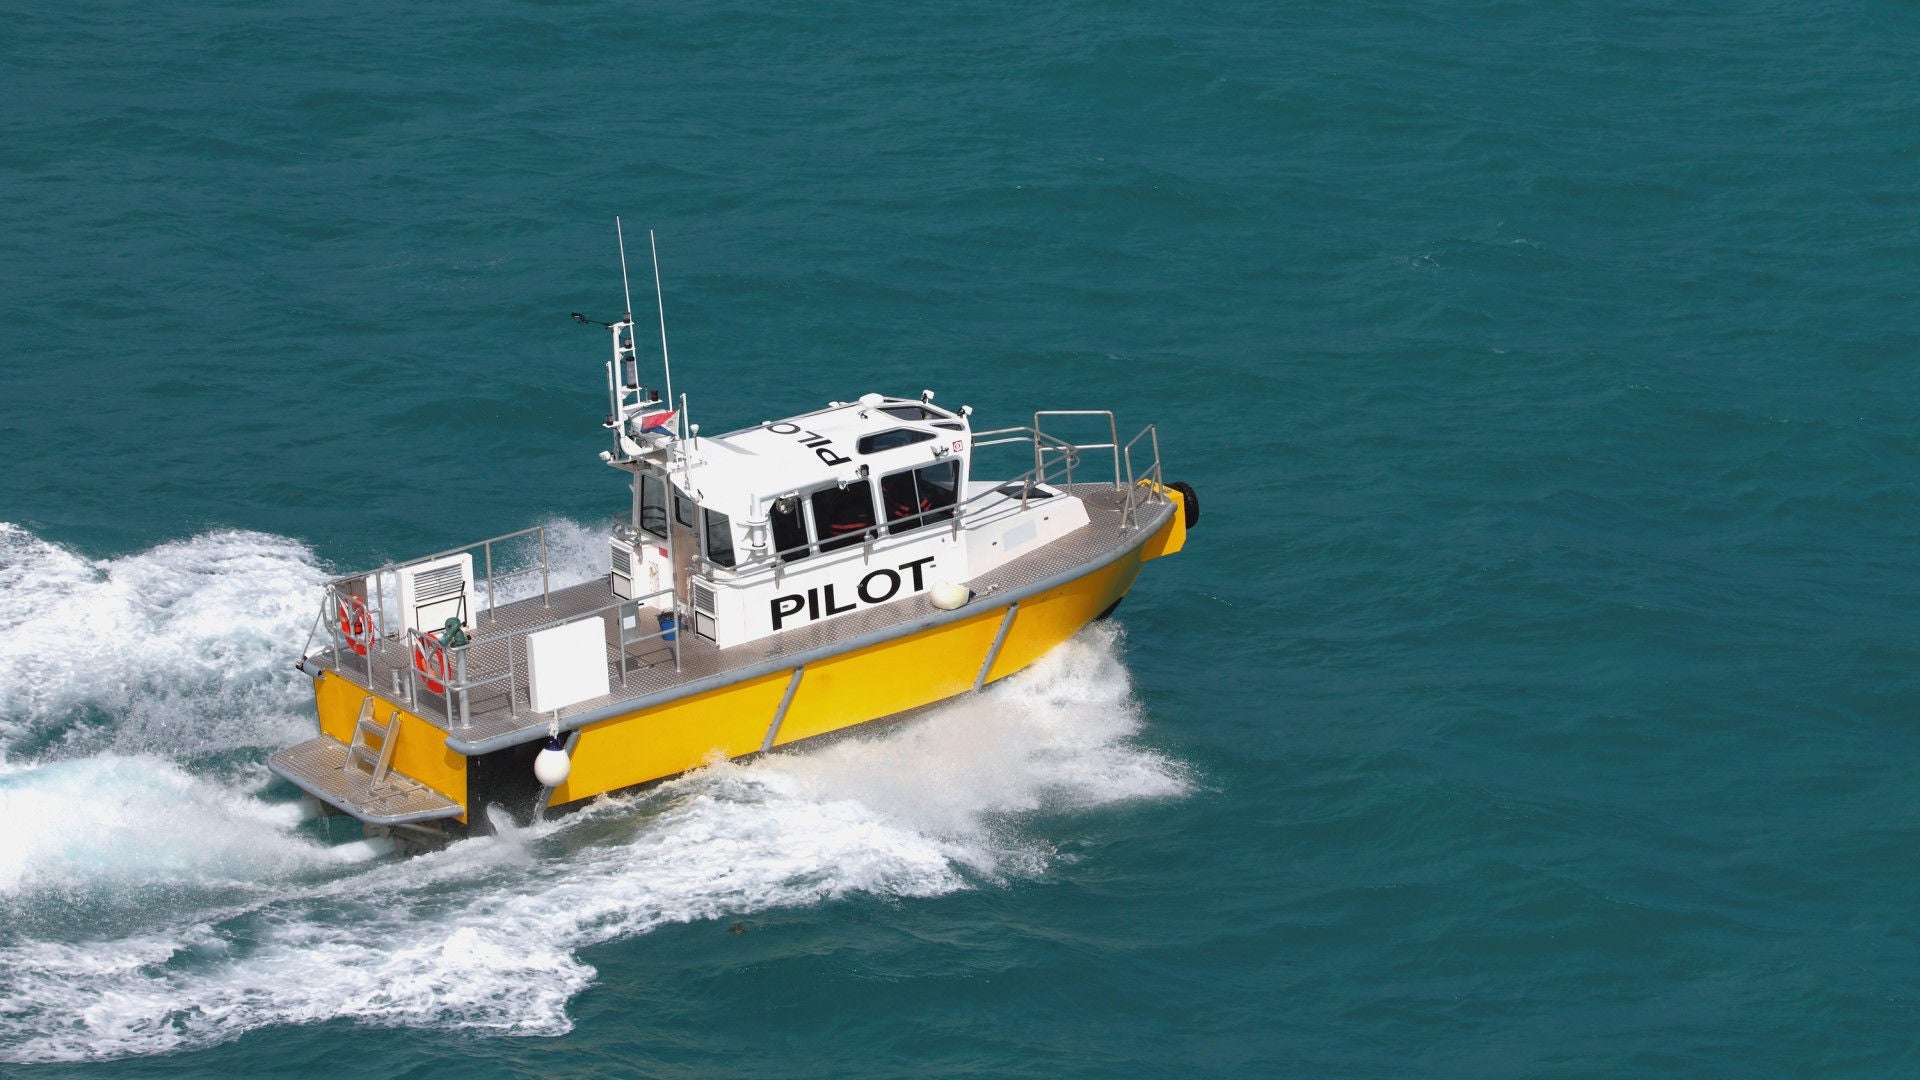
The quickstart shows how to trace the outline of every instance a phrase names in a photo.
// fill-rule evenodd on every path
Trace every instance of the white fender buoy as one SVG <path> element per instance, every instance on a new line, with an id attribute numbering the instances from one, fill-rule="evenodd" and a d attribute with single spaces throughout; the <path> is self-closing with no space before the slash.
<path id="1" fill-rule="evenodd" d="M 942 610 L 957 610 L 971 599 L 971 592 L 965 586 L 949 582 L 938 582 L 933 585 L 930 591 L 931 600 L 934 606 Z"/>
<path id="2" fill-rule="evenodd" d="M 570 773 L 570 759 L 559 739 L 550 741 L 538 754 L 534 763 L 534 771 L 536 778 L 544 787 L 551 788 L 557 787 L 565 781 Z"/>

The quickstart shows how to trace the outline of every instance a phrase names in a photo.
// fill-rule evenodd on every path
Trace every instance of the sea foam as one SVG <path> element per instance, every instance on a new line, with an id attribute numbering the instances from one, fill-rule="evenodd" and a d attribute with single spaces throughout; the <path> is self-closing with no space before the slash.
<path id="1" fill-rule="evenodd" d="M 309 736 L 311 728 L 311 690 L 292 666 L 319 620 L 324 583 L 330 575 L 307 546 L 289 538 L 236 530 L 211 532 L 116 558 L 91 560 L 13 524 L 0 522 L 0 759 L 99 753 L 148 754 L 184 761 L 251 748 L 269 750 Z M 570 520 L 546 522 L 550 584 L 557 589 L 606 573 L 609 554 L 603 537 Z M 501 602 L 539 591 L 539 575 L 512 578 L 501 588 Z"/>
<path id="2" fill-rule="evenodd" d="M 304 687 L 291 666 L 316 617 L 324 574 L 308 548 L 287 538 L 242 531 L 217 531 L 114 559 L 90 560 L 12 524 L 0 523 L 0 753 L 14 758 L 23 747 L 38 754 L 63 743 L 66 754 L 111 750 L 188 758 L 240 748 L 280 746 L 298 733 Z"/>
<path id="3" fill-rule="evenodd" d="M 921 898 L 1044 871 L 1053 856 L 1048 840 L 1020 827 L 1019 815 L 1180 795 L 1189 783 L 1182 765 L 1133 742 L 1141 722 L 1122 667 L 1119 631 L 1093 627 L 1018 677 L 889 730 L 747 764 L 718 762 L 633 800 L 601 800 L 583 814 L 465 841 L 420 857 L 314 869 L 327 851 L 288 831 L 284 814 L 218 798 L 150 763 L 64 762 L 87 775 L 25 782 L 50 800 L 70 780 L 110 797 L 201 807 L 183 838 L 159 841 L 139 873 L 254 881 L 246 900 L 227 907 L 185 905 L 166 921 L 99 935 L 22 935 L 0 946 L 0 1059 L 19 1062 L 117 1057 L 208 1045 L 266 1026 L 336 1020 L 522 1035 L 555 1035 L 571 1029 L 566 1006 L 596 975 L 579 950 L 670 924 L 825 902 L 855 894 Z M 120 850 L 75 828 L 7 862 L 18 888 L 113 885 Z M 223 825 L 232 835 L 202 852 L 168 848 Z M 131 814 L 123 824 L 128 846 L 139 833 Z"/>

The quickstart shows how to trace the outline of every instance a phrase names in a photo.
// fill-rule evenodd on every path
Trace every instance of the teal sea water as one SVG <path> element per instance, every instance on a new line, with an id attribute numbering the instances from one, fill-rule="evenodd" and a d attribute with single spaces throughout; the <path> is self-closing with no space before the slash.
<path id="1" fill-rule="evenodd" d="M 1920 17 L 1910 5 L 1408 4 L 509 4 L 136 4 L 14 7 L 0 48 L 0 1073 L 25 1077 L 341 1073 L 372 1076 L 1911 1076 L 1920 1066 L 1920 789 L 1916 789 L 1920 280 Z M 617 214 L 643 279 L 645 228 L 657 229 L 676 382 L 710 432 L 877 390 L 969 403 L 995 425 L 1046 407 L 1115 407 L 1125 425 L 1158 422 L 1169 473 L 1198 487 L 1206 514 L 1186 553 L 1150 566 L 1117 618 L 988 694 L 868 739 L 699 775 L 585 815 L 395 863 L 301 825 L 263 758 L 308 730 L 310 697 L 292 666 L 327 575 L 547 522 L 569 574 L 596 573 L 597 525 L 625 496 L 599 463 L 603 340 L 566 313 L 618 314 Z"/>

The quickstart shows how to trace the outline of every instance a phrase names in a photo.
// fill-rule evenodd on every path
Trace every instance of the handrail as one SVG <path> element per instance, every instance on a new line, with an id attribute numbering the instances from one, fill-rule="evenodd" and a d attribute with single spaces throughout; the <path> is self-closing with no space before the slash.
<path id="1" fill-rule="evenodd" d="M 312 653 L 311 645 L 315 636 L 324 628 L 344 674 L 347 655 L 357 655 L 341 630 L 337 616 L 343 595 L 337 587 L 338 582 L 328 582 L 323 592 L 320 613 L 301 655 L 303 659 Z M 362 657 L 368 687 L 371 688 L 373 680 L 373 655 L 382 636 L 380 629 L 380 613 L 371 605 L 367 605 L 369 616 L 374 620 L 375 632 L 368 649 Z"/>
<path id="2" fill-rule="evenodd" d="M 1163 481 L 1156 426 L 1150 423 L 1124 445 L 1123 452 L 1125 457 L 1129 494 L 1123 513 L 1122 527 L 1138 526 L 1138 507 L 1134 494 L 1137 490 L 1140 480 L 1150 478 L 1155 486 L 1155 498 Z M 1132 461 L 1132 449 L 1143 437 L 1149 438 L 1153 453 L 1153 459 L 1143 475 L 1135 473 Z"/>
<path id="3" fill-rule="evenodd" d="M 329 602 L 332 598 L 332 589 L 330 585 L 323 594 L 319 611 L 313 624 L 310 628 L 308 637 L 303 645 L 300 655 L 303 658 L 313 653 L 313 642 L 320 632 L 320 628 L 328 623 L 331 606 Z"/>
<path id="4" fill-rule="evenodd" d="M 958 499 L 953 504 L 869 525 L 861 545 L 872 545 L 935 523 L 951 520 L 957 532 L 968 513 L 999 495 L 999 489 L 1014 484 L 1052 483 L 1054 468 L 1063 470 L 1065 486 L 1072 487 L 1074 470 L 1086 451 L 1110 450 L 1113 455 L 1113 486 L 1129 491 L 1122 524 L 1131 524 L 1138 515 L 1132 490 L 1141 476 L 1132 469 L 1132 451 L 1142 437 L 1149 437 L 1155 454 L 1146 471 L 1158 484 L 1161 473 L 1155 425 L 1149 425 L 1124 445 L 1119 443 L 1111 410 L 1045 410 L 1034 413 L 1035 423 L 974 432 L 969 440 L 973 449 L 1026 443 L 1034 447 L 1035 466 L 982 492 Z M 365 580 L 383 586 L 378 577 L 450 555 L 483 549 L 485 556 L 486 615 L 491 619 L 501 583 L 540 572 L 543 577 L 543 597 L 549 593 L 550 570 L 544 526 L 534 526 L 484 540 L 328 581 L 330 594 L 336 586 Z M 1108 442 L 1075 444 L 1045 431 L 1039 426 L 1046 417 L 1105 416 L 1114 439 Z M 815 555 L 821 540 L 812 537 L 802 544 L 761 552 L 748 549 L 740 566 L 719 568 L 738 574 L 755 574 L 771 568 L 776 573 L 795 556 Z M 534 565 L 498 573 L 492 568 L 491 545 L 538 534 L 542 556 Z M 370 604 L 376 623 L 385 623 L 384 603 Z M 613 515 L 611 520 L 629 530 L 632 522 L 624 515 Z M 1026 490 L 1020 500 L 1023 511 L 1029 503 Z M 382 636 L 389 636 L 383 624 L 379 627 Z"/>
<path id="5" fill-rule="evenodd" d="M 1036 435 L 1041 432 L 1042 417 L 1059 417 L 1082 416 L 1106 417 L 1109 428 L 1109 442 L 1102 444 L 1086 444 L 1079 446 L 1076 450 L 1101 449 L 1111 449 L 1113 453 L 1114 486 L 1117 491 L 1120 486 L 1120 473 L 1121 465 L 1116 422 L 1112 410 L 1044 410 L 1035 412 L 1033 424 Z M 1040 452 L 1036 444 L 1036 462 Z M 1070 462 L 1068 466 L 1070 484 L 1071 466 Z"/>
<path id="6" fill-rule="evenodd" d="M 329 585 L 345 584 L 361 578 L 367 578 L 377 574 L 393 572 L 423 563 L 536 533 L 544 533 L 546 526 L 533 526 L 521 530 L 454 547 L 428 555 L 386 564 L 369 570 L 347 575 L 327 581 Z"/>
<path id="7" fill-rule="evenodd" d="M 495 608 L 500 606 L 499 587 L 503 583 L 538 573 L 541 578 L 541 596 L 544 605 L 551 596 L 551 564 L 546 526 L 538 525 L 409 560 L 389 563 L 374 569 L 336 578 L 326 582 L 330 597 L 339 595 L 343 586 L 357 586 L 369 593 L 368 606 L 378 634 L 382 637 L 399 637 L 400 631 L 389 627 L 385 600 L 389 577 L 397 578 L 400 571 L 449 556 L 481 554 L 482 574 L 475 579 L 473 601 L 478 604 L 481 585 L 485 587 L 485 607 L 473 619 L 477 625 L 480 614 L 491 620 Z M 530 565 L 517 569 L 495 572 L 493 546 L 529 536 L 538 537 L 538 558 Z"/>
<path id="8" fill-rule="evenodd" d="M 1050 464 L 1064 465 L 1067 485 L 1072 485 L 1072 470 L 1086 450 L 1112 450 L 1115 488 L 1121 488 L 1124 474 L 1130 487 L 1134 478 L 1130 464 L 1123 475 L 1121 455 L 1140 440 L 1138 435 L 1123 447 L 1118 441 L 1111 410 L 1044 410 L 1035 413 L 1035 424 L 973 432 L 969 443 L 976 449 L 1027 442 L 1035 447 L 1035 467 L 1018 476 L 998 483 L 996 487 L 1029 481 L 1050 482 Z M 487 559 L 484 569 L 489 613 L 496 602 L 498 583 L 538 572 L 550 578 L 551 567 L 547 557 L 546 526 L 534 526 L 329 580 L 326 584 L 331 588 L 377 577 L 448 556 L 483 549 Z M 1039 425 L 1044 417 L 1099 416 L 1108 418 L 1111 442 L 1075 444 L 1043 431 Z M 530 535 L 540 536 L 541 557 L 534 565 L 497 573 L 491 566 L 491 546 Z M 896 520 L 905 521 L 953 511 L 958 518 L 966 507 L 995 493 L 991 490 L 957 501 L 954 505 Z M 801 550 L 799 545 L 769 553 L 776 557 Z M 384 619 L 383 604 L 372 604 L 376 621 Z M 614 515 L 611 520 L 631 528 L 630 519 L 624 515 Z M 1046 454 L 1061 454 L 1058 462 L 1048 462 Z M 1159 459 L 1156 434 L 1154 464 L 1157 469 Z M 819 543 L 815 539 L 806 545 L 809 549 Z M 551 591 L 543 582 L 543 596 Z M 1142 434 L 1153 429 L 1149 424 Z"/>
<path id="9" fill-rule="evenodd" d="M 471 638 L 466 645 L 440 648 L 454 658 L 455 670 L 436 680 L 446 688 L 438 693 L 443 699 L 442 713 L 450 731 L 456 725 L 465 729 L 470 723 L 469 691 L 509 679 L 508 710 L 511 716 L 520 716 L 515 645 L 533 634 L 592 617 L 601 617 L 610 612 L 621 612 L 616 620 L 621 666 L 622 685 L 626 684 L 626 650 L 637 643 L 665 638 L 668 633 L 675 633 L 674 645 L 677 661 L 679 645 L 677 633 L 679 627 L 628 637 L 622 610 L 631 606 L 636 612 L 647 602 L 675 592 L 670 587 L 630 599 L 622 598 L 596 608 L 525 628 L 517 628 Z M 466 674 L 466 659 L 469 651 L 477 646 L 505 642 L 507 654 L 504 670 L 491 676 L 470 680 Z M 439 640 L 431 633 L 409 628 L 406 636 L 409 699 L 417 704 L 421 699 L 420 673 L 411 656 L 417 641 L 423 639 Z M 455 715 L 456 700 L 458 704 L 458 720 Z"/>
<path id="10" fill-rule="evenodd" d="M 1030 443 L 1040 448 L 1040 463 L 1019 475 L 995 482 L 987 490 L 959 499 L 954 504 L 870 524 L 860 546 L 889 545 L 887 541 L 927 525 L 951 520 L 957 532 L 970 510 L 1001 497 L 1001 489 L 1018 483 L 1024 487 L 1019 503 L 1024 511 L 1033 483 L 1053 483 L 1050 473 L 1055 465 L 1065 466 L 1065 486 L 1072 487 L 1072 469 L 1086 450 L 1112 450 L 1115 488 L 1127 490 L 1127 504 L 1123 512 L 1123 526 L 1137 518 L 1135 482 L 1130 456 L 1131 447 L 1154 428 L 1150 424 L 1125 445 L 1115 442 L 1076 445 L 1029 426 L 1017 426 L 974 433 L 970 443 L 973 448 Z M 790 563 L 817 553 L 821 540 L 817 537 L 786 548 L 757 551 L 749 548 L 735 567 L 720 567 L 738 576 L 779 573 Z M 1039 416 L 1094 415 L 1112 417 L 1107 410 L 1047 411 Z M 1153 436 L 1154 460 L 1147 470 L 1159 481 L 1158 435 Z M 1126 473 L 1120 472 L 1123 452 L 1127 455 Z M 903 531 L 896 528 L 907 523 L 918 523 Z M 1046 459 L 1047 452 L 1060 455 L 1059 459 Z"/>
<path id="11" fill-rule="evenodd" d="M 602 606 L 545 622 L 527 628 L 493 632 L 472 637 L 467 648 L 518 636 L 522 637 L 570 623 L 594 615 L 600 615 L 617 608 L 631 604 L 637 605 L 674 592 L 674 588 L 668 587 L 633 598 L 619 598 Z"/>
<path id="12" fill-rule="evenodd" d="M 508 679 L 508 711 L 519 716 L 517 658 L 528 635 L 584 618 L 615 612 L 623 686 L 627 680 L 625 654 L 632 645 L 673 636 L 676 669 L 680 660 L 680 626 L 629 637 L 625 616 L 664 596 L 673 596 L 672 609 L 678 614 L 678 587 L 671 586 L 634 598 L 617 598 L 597 608 L 527 628 L 501 629 L 493 621 L 499 584 L 540 572 L 543 600 L 550 595 L 551 568 L 545 526 L 534 526 L 467 545 L 327 581 L 319 614 L 311 629 L 301 656 L 309 655 L 322 632 L 330 639 L 342 675 L 349 649 L 333 613 L 353 584 L 374 593 L 367 605 L 376 625 L 375 648 L 364 657 L 367 685 L 372 689 L 375 653 L 389 642 L 404 645 L 409 699 L 417 704 L 422 698 L 417 669 L 411 662 L 412 645 L 427 633 L 411 627 L 402 634 L 386 634 L 385 575 L 454 554 L 482 551 L 485 562 L 487 632 L 477 617 L 470 643 L 449 649 L 456 669 L 445 676 L 444 713 L 449 729 L 468 724 L 468 692 Z M 1124 444 L 1118 440 L 1112 412 L 1104 410 L 1050 410 L 1035 413 L 1035 424 L 973 433 L 973 449 L 1027 443 L 1033 447 L 1035 467 L 968 496 L 958 491 L 952 504 L 869 524 L 859 545 L 847 545 L 847 558 L 911 542 L 910 532 L 949 521 L 956 536 L 968 517 L 994 501 L 1014 501 L 1003 489 L 1021 484 L 1018 506 L 1025 511 L 1035 484 L 1055 484 L 1054 471 L 1063 471 L 1066 489 L 1073 487 L 1073 471 L 1088 451 L 1111 451 L 1114 488 L 1123 492 L 1121 528 L 1138 528 L 1141 505 L 1165 499 L 1157 427 L 1150 423 Z M 746 578 L 785 573 L 791 556 L 815 555 L 821 540 L 810 537 L 805 543 L 772 550 L 745 549 L 738 566 L 718 568 Z M 1047 417 L 1102 416 L 1108 419 L 1111 442 L 1076 444 L 1048 433 L 1039 426 Z M 539 560 L 531 566 L 495 573 L 492 563 L 492 545 L 538 535 Z M 466 676 L 467 653 L 473 648 L 506 642 L 505 670 L 476 679 Z M 1145 439 L 1152 458 L 1136 471 L 1134 453 Z M 716 567 L 696 552 L 696 571 L 710 575 Z M 632 528 L 628 516 L 613 518 L 624 528 Z"/>

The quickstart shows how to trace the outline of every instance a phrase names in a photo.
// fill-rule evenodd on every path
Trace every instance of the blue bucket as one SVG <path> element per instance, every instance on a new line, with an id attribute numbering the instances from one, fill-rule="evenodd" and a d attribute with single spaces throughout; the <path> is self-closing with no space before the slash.
<path id="1" fill-rule="evenodd" d="M 658 616 L 659 627 L 662 633 L 662 640 L 670 642 L 676 640 L 676 633 L 677 621 L 675 615 L 670 613 L 663 613 Z"/>

